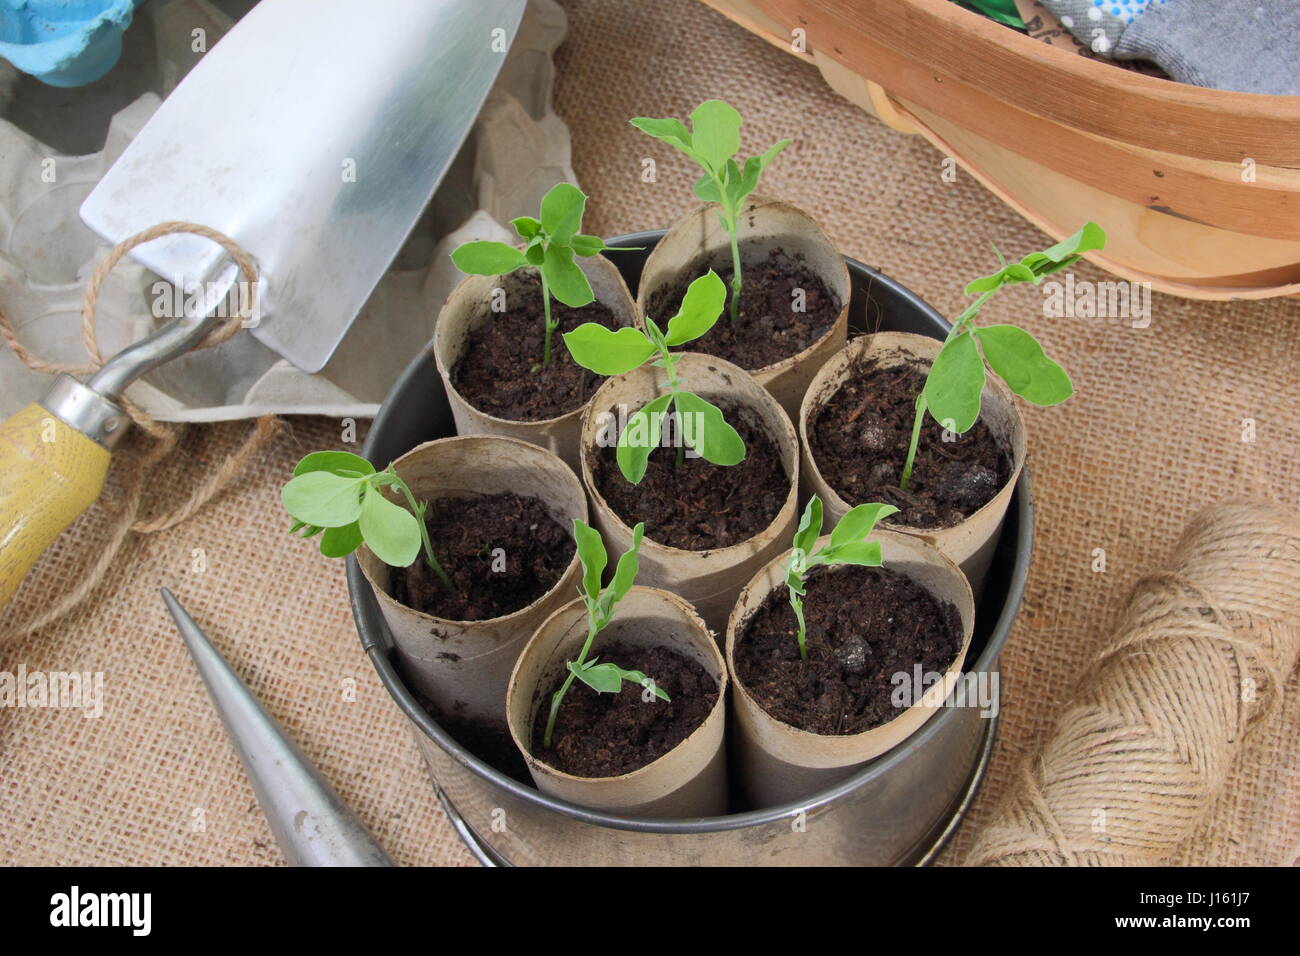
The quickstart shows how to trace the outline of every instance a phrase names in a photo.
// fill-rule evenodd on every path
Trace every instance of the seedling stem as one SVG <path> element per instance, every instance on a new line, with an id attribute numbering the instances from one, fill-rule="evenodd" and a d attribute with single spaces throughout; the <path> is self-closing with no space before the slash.
<path id="1" fill-rule="evenodd" d="M 543 747 L 550 749 L 554 730 L 562 701 L 576 679 L 581 680 L 598 693 L 618 693 L 625 681 L 652 691 L 660 700 L 669 701 L 669 696 L 642 672 L 624 669 L 611 662 L 598 663 L 596 658 L 588 659 L 595 637 L 610 623 L 618 603 L 632 587 L 639 567 L 638 553 L 645 527 L 639 522 L 634 529 L 630 548 L 620 557 L 611 584 L 601 589 L 601 577 L 609 558 L 600 534 L 580 520 L 574 519 L 574 534 L 578 556 L 584 571 L 580 592 L 587 611 L 588 633 L 576 660 L 565 662 L 568 673 L 558 690 L 553 694 L 543 738 Z"/>
<path id="2" fill-rule="evenodd" d="M 912 477 L 924 418 L 927 412 L 946 430 L 964 435 L 978 419 L 987 369 L 1005 382 L 1012 392 L 1034 404 L 1047 407 L 1065 402 L 1074 392 L 1067 372 L 1046 356 L 1040 344 L 1027 331 L 1009 324 L 976 327 L 974 319 L 986 302 L 1004 286 L 1025 283 L 1039 284 L 1047 276 L 1073 265 L 1084 253 L 1104 248 L 1107 235 L 1097 224 L 1088 221 L 1077 233 L 1041 252 L 1032 253 L 1018 262 L 1008 263 L 995 245 L 994 251 L 1002 268 L 967 285 L 965 292 L 979 296 L 956 317 L 915 401 L 914 419 L 907 456 L 900 474 L 899 488 L 906 491 Z"/>

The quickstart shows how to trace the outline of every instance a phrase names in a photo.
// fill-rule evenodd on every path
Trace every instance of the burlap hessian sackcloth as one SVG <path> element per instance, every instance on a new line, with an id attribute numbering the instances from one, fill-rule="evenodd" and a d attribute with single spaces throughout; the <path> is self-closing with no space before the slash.
<path id="1" fill-rule="evenodd" d="M 298 418 L 255 458 L 235 487 L 177 529 L 135 541 L 89 601 L 72 617 L 29 638 L 0 642 L 0 670 L 104 672 L 104 714 L 91 720 L 74 710 L 0 708 L 0 860 L 7 864 L 275 864 L 281 859 L 236 758 L 158 596 L 159 584 L 173 589 L 248 683 L 401 864 L 472 864 L 437 805 L 407 725 L 362 654 L 349 614 L 342 563 L 321 558 L 311 545 L 288 536 L 277 491 L 299 455 L 340 444 L 345 422 Z M 1300 350 L 1296 302 L 1194 303 L 1155 294 L 1149 329 L 1114 320 L 1044 317 L 1039 289 L 1006 292 L 985 308 L 985 320 L 1025 323 L 1072 374 L 1078 394 L 1058 410 L 1027 409 L 1038 535 L 1027 596 L 1002 660 L 1002 730 L 986 785 L 943 860 L 959 861 L 1078 681 L 1081 666 L 1116 622 L 1134 581 L 1169 557 L 1185 521 L 1204 504 L 1229 496 L 1253 495 L 1300 507 Z M 751 154 L 788 135 L 794 143 L 765 173 L 764 190 L 810 210 L 842 250 L 900 280 L 949 315 L 962 306 L 964 282 L 993 268 L 990 240 L 1017 257 L 1050 242 L 963 174 L 945 183 L 941 155 L 921 140 L 892 132 L 828 90 L 817 72 L 692 1 L 567 0 L 571 34 L 558 55 L 557 108 L 573 131 L 573 165 L 590 198 L 587 231 L 607 235 L 666 225 L 693 206 L 691 167 L 626 124 L 632 115 L 683 116 L 702 100 L 719 95 L 742 111 L 744 149 Z M 1174 862 L 1207 864 L 1290 864 L 1300 847 L 1300 680 L 1291 675 L 1284 704 L 1248 739 L 1226 792 Z M 24 616 L 52 600 L 87 560 L 113 514 L 100 504 L 57 541 L 6 614 Z M 151 484 L 163 502 L 219 465 L 240 443 L 247 427 L 222 425 L 192 435 Z M 646 157 L 657 160 L 656 182 L 641 181 Z M 1100 270 L 1082 264 L 1078 279 L 1105 279 Z M 1098 547 L 1106 552 L 1105 572 L 1092 570 Z M 108 500 L 125 478 L 115 468 Z"/>

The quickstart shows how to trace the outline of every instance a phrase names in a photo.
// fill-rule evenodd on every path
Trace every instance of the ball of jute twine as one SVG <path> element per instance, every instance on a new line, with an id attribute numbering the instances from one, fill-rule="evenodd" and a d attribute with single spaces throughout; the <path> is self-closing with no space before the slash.
<path id="1" fill-rule="evenodd" d="M 1286 680 L 1300 655 L 1300 517 L 1276 504 L 1230 500 L 1204 509 L 1188 523 L 1169 568 L 1138 581 L 1114 638 L 1103 647 L 1039 754 L 1026 762 L 1019 779 L 965 861 L 968 865 L 1150 865 L 1167 861 L 1196 828 L 1223 787 L 1247 732 L 1278 705 Z"/>
<path id="2" fill-rule="evenodd" d="M 70 578 L 78 583 L 61 594 L 59 599 L 22 622 L 4 625 L 4 635 L 15 637 L 44 628 L 79 606 L 100 584 L 132 535 L 162 532 L 186 521 L 226 488 L 250 460 L 283 426 L 274 414 L 257 418 L 243 444 L 216 469 L 190 488 L 186 497 L 162 512 L 145 517 L 140 515 L 145 492 L 154 469 L 174 451 L 188 427 L 158 422 L 124 395 L 118 402 L 140 431 L 154 440 L 143 447 L 125 447 L 114 456 L 132 459 L 127 466 L 134 476 L 125 488 L 104 544 L 88 567 Z M 95 317 L 101 286 L 116 264 L 133 248 L 163 236 L 181 233 L 197 235 L 217 243 L 235 262 L 250 288 L 250 308 L 257 289 L 258 270 L 252 257 L 233 239 L 210 227 L 183 221 L 168 221 L 157 224 L 117 243 L 91 273 L 82 301 L 82 340 L 90 361 L 81 364 L 49 362 L 34 354 L 22 344 L 7 317 L 0 311 L 0 337 L 28 368 L 42 373 L 84 375 L 97 371 L 106 362 L 98 345 Z M 212 348 L 230 339 L 242 326 L 242 316 L 235 313 L 205 336 L 194 348 Z"/>

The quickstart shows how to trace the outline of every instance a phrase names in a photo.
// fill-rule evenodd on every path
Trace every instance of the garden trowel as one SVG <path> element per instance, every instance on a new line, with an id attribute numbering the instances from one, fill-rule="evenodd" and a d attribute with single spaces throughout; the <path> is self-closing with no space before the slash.
<path id="1" fill-rule="evenodd" d="M 197 223 L 228 235 L 255 259 L 258 268 L 257 311 L 245 324 L 253 335 L 307 373 L 323 368 L 401 246 L 465 139 L 510 47 L 526 0 L 263 0 L 209 51 L 171 94 L 82 204 L 81 217 L 98 234 L 115 243 L 165 221 Z M 168 235 L 132 249 L 131 256 L 203 304 L 112 358 L 85 384 L 61 374 L 43 400 L 0 425 L 0 605 L 6 602 L 47 545 L 100 494 L 111 449 L 130 423 L 117 401 L 128 384 L 158 365 L 189 350 L 224 320 L 217 308 L 238 290 L 239 270 L 218 244 L 194 235 Z"/>

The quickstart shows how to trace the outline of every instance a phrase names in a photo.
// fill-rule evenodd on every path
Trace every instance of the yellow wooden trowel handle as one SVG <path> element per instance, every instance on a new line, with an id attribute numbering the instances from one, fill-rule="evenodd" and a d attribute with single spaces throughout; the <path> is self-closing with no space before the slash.
<path id="1" fill-rule="evenodd" d="M 33 564 L 58 535 L 100 495 L 109 463 L 111 448 L 118 436 L 126 431 L 127 419 L 118 406 L 68 376 L 60 376 L 41 403 L 28 406 L 0 424 L 0 606 L 8 602 Z"/>

